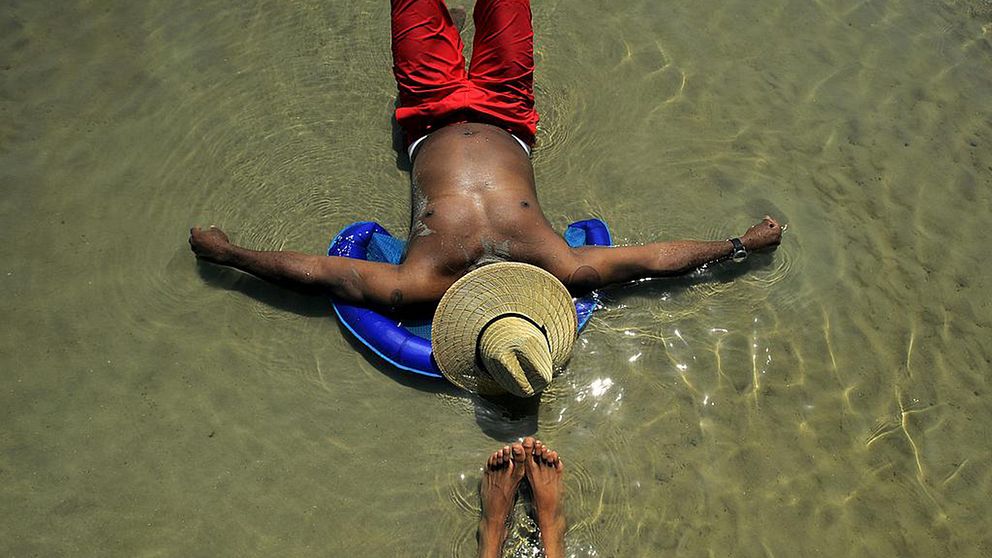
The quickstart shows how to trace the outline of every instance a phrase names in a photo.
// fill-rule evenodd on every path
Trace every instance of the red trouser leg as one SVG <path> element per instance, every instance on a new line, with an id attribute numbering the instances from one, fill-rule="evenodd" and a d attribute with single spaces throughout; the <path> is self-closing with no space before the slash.
<path id="1" fill-rule="evenodd" d="M 473 59 L 470 73 L 466 75 L 461 39 L 451 20 L 445 5 L 441 0 L 391 0 L 393 68 L 399 92 L 400 105 L 396 112 L 397 122 L 407 131 L 408 141 L 434 130 L 434 125 L 444 125 L 446 117 L 460 114 L 502 126 L 528 142 L 532 142 L 538 118 L 533 101 L 533 35 L 529 2 L 525 0 L 479 0 L 475 8 L 476 37 L 473 45 Z"/>
<path id="2" fill-rule="evenodd" d="M 462 41 L 442 0 L 391 0 L 391 14 L 393 69 L 399 92 L 399 107 L 396 112 L 397 121 L 411 138 L 429 132 L 431 120 L 440 117 L 451 97 L 468 86 Z"/>
<path id="3" fill-rule="evenodd" d="M 473 16 L 476 27 L 469 78 L 473 83 L 488 93 L 486 100 L 476 108 L 501 119 L 509 129 L 531 142 L 536 131 L 538 115 L 534 108 L 533 81 L 534 68 L 533 49 L 533 33 L 529 0 L 479 0 L 475 6 Z"/>

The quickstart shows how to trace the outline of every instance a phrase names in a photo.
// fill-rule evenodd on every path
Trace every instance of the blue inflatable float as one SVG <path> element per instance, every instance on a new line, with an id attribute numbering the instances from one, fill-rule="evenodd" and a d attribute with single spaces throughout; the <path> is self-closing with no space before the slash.
<path id="1" fill-rule="evenodd" d="M 368 308 L 343 303 L 335 300 L 332 305 L 342 324 L 361 342 L 379 356 L 397 368 L 421 375 L 438 378 L 443 377 L 432 356 L 430 330 L 431 318 L 415 321 L 394 319 Z M 346 227 L 334 238 L 328 249 L 328 255 L 399 264 L 403 255 L 406 242 L 394 237 L 376 222 L 357 222 Z M 585 245 L 612 246 L 611 236 L 606 224 L 596 218 L 571 223 L 563 235 L 569 246 L 576 247 Z M 596 297 L 594 293 L 575 300 L 579 331 L 583 329 L 597 306 Z"/>

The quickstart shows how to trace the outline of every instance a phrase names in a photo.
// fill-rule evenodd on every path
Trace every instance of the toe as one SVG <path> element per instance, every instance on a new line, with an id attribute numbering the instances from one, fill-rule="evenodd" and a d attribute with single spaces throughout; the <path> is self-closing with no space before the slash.
<path id="1" fill-rule="evenodd" d="M 523 439 L 520 445 L 524 448 L 525 452 L 530 453 L 533 449 L 536 440 L 532 437 L 528 436 Z"/>
<path id="2" fill-rule="evenodd" d="M 553 451 L 548 451 L 545 455 L 545 460 L 548 465 L 554 465 L 558 460 L 558 456 L 557 452 L 552 450 Z"/>
<path id="3" fill-rule="evenodd" d="M 524 461 L 525 457 L 525 451 L 523 446 L 519 443 L 516 443 L 511 446 L 511 452 L 512 460 L 519 463 Z"/>
<path id="4" fill-rule="evenodd" d="M 536 460 L 540 461 L 540 456 L 543 450 L 543 445 L 541 441 L 537 440 L 536 439 L 532 453 L 532 454 Z"/>

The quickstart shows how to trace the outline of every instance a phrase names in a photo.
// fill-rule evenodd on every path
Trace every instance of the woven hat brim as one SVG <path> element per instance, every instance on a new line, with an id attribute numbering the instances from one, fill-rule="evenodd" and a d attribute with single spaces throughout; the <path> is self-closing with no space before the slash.
<path id="1" fill-rule="evenodd" d="M 577 315 L 570 295 L 562 283 L 547 271 L 532 265 L 515 262 L 504 262 L 484 266 L 467 274 L 454 283 L 442 297 L 432 322 L 432 345 L 434 357 L 443 375 L 454 384 L 464 389 L 485 395 L 506 393 L 479 364 L 476 353 L 479 334 L 486 325 L 500 316 L 511 315 L 522 316 L 536 325 L 546 336 L 554 365 L 559 368 L 566 363 L 572 351 L 577 331 Z"/>

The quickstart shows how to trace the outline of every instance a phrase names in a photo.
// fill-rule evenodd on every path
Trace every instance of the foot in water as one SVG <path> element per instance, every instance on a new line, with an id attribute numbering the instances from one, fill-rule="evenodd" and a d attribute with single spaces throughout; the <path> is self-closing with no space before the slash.
<path id="1" fill-rule="evenodd" d="M 527 436 L 522 444 L 527 457 L 524 463 L 525 472 L 533 494 L 533 505 L 537 523 L 545 549 L 545 555 L 549 558 L 558 558 L 564 556 L 564 537 L 566 526 L 563 505 L 564 490 L 563 481 L 564 465 L 557 452 L 546 447 L 539 441 Z"/>
<path id="2" fill-rule="evenodd" d="M 506 522 L 512 508 L 519 485 L 525 474 L 525 462 L 527 458 L 523 446 L 518 442 L 494 452 L 489 458 L 485 466 L 480 490 L 482 503 L 482 517 L 479 527 L 479 557 L 496 557 L 500 556 L 506 533 Z"/>

